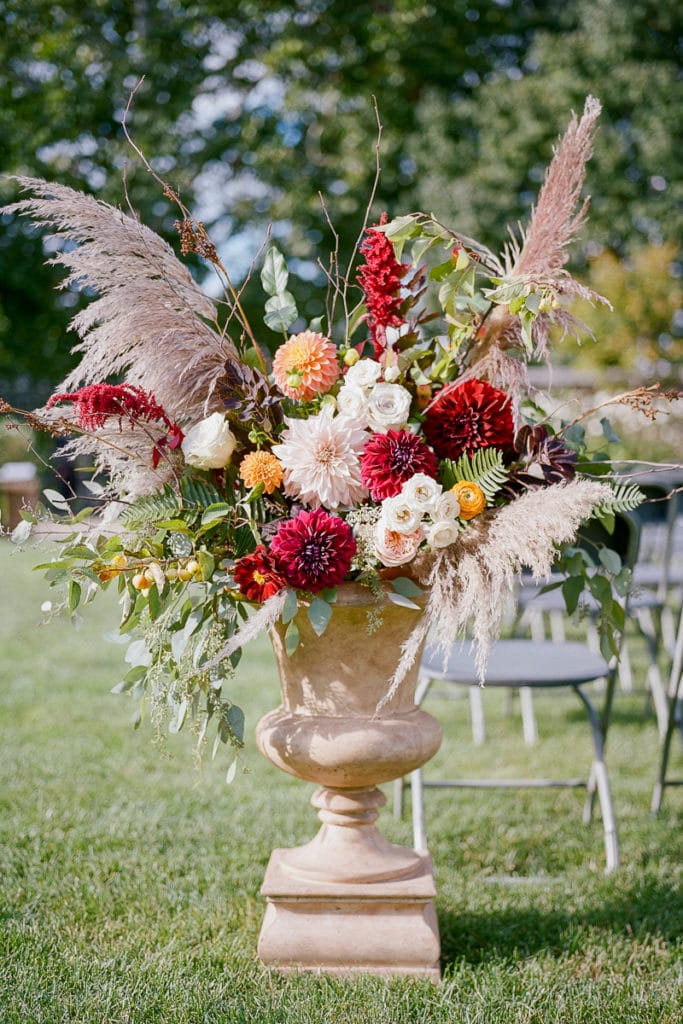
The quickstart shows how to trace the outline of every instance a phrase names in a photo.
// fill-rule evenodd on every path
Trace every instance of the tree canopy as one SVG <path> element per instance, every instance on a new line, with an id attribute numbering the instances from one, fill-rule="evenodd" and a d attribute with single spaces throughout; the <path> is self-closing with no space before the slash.
<path id="1" fill-rule="evenodd" d="M 680 161 L 676 118 L 682 104 L 679 65 L 683 12 L 650 0 L 519 0 L 393 0 L 355 5 L 343 0 L 244 0 L 240 3 L 130 0 L 96 0 L 85 7 L 70 0 L 0 0 L 0 171 L 56 179 L 124 207 L 129 200 L 147 224 L 172 239 L 176 212 L 126 143 L 120 124 L 130 92 L 144 73 L 128 120 L 134 138 L 156 169 L 206 223 L 228 258 L 242 263 L 257 250 L 269 222 L 289 255 L 299 307 L 315 315 L 310 283 L 316 254 L 325 257 L 332 244 L 328 215 L 339 235 L 341 255 L 348 258 L 362 223 L 375 172 L 375 96 L 383 127 L 380 182 L 372 214 L 426 208 L 496 247 L 504 241 L 505 224 L 527 214 L 555 138 L 590 91 L 601 98 L 605 110 L 588 183 L 593 199 L 590 237 L 620 254 L 637 243 L 676 241 L 680 227 Z M 25 222 L 4 217 L 0 233 L 0 379 L 3 387 L 38 397 L 72 365 L 65 326 L 79 300 L 73 292 L 53 292 L 58 276 L 44 264 L 44 242 Z M 17 189 L 7 179 L 0 184 L 0 200 L 10 201 Z M 257 281 L 244 299 L 255 310 Z"/>

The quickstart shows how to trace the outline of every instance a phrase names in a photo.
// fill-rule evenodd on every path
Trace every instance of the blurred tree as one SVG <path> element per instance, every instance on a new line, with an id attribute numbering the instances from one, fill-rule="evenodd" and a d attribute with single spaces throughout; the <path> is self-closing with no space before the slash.
<path id="1" fill-rule="evenodd" d="M 623 255 L 641 245 L 680 242 L 683 193 L 680 126 L 683 95 L 680 60 L 683 43 L 683 6 L 651 0 L 576 0 L 565 5 L 564 32 L 537 30 L 520 67 L 503 69 L 490 75 L 458 112 L 471 125 L 467 139 L 443 128 L 450 115 L 442 97 L 432 93 L 425 100 L 421 120 L 423 127 L 409 146 L 419 170 L 421 204 L 435 203 L 442 217 L 462 221 L 492 245 L 501 238 L 506 223 L 524 218 L 539 188 L 553 142 L 572 108 L 580 113 L 586 95 L 592 93 L 602 100 L 603 112 L 593 158 L 588 168 L 587 192 L 592 194 L 588 256 L 605 246 Z M 425 135 L 433 142 L 425 159 Z"/>
<path id="2" fill-rule="evenodd" d="M 500 244 L 504 220 L 526 212 L 557 134 L 591 89 L 606 101 L 605 125 L 590 182 L 596 198 L 592 236 L 619 243 L 651 224 L 669 238 L 676 177 L 674 118 L 677 103 L 672 50 L 680 36 L 680 13 L 647 0 L 635 0 L 623 11 L 616 0 L 371 0 L 360 6 L 341 0 L 158 0 L 94 0 L 86 6 L 73 0 L 0 0 L 0 170 L 53 178 L 125 206 L 122 169 L 128 158 L 127 190 L 143 221 L 171 239 L 176 212 L 125 144 L 119 124 L 131 87 L 145 73 L 130 119 L 133 135 L 159 172 L 210 227 L 229 264 L 245 268 L 271 221 L 275 238 L 285 238 L 299 307 L 312 317 L 322 311 L 310 282 L 316 276 L 315 257 L 327 254 L 333 240 L 318 194 L 322 193 L 339 238 L 342 261 L 349 257 L 361 226 L 374 174 L 375 120 L 371 97 L 376 95 L 383 125 L 382 176 L 373 211 L 429 207 L 470 232 Z M 63 329 L 79 300 L 72 292 L 53 293 L 57 275 L 43 264 L 43 244 L 25 222 L 14 219 L 0 231 L 0 381 L 44 392 L 71 364 Z M 256 279 L 244 297 L 254 327 L 269 337 L 261 319 L 262 300 Z M 0 203 L 13 197 L 14 187 L 0 183 Z"/>
<path id="3" fill-rule="evenodd" d="M 612 251 L 606 251 L 589 261 L 587 278 L 590 287 L 610 300 L 614 310 L 604 306 L 589 307 L 582 302 L 575 310 L 595 335 L 595 341 L 586 341 L 577 354 L 574 349 L 566 354 L 575 364 L 603 367 L 617 367 L 626 371 L 637 371 L 645 377 L 675 378 L 683 367 L 683 340 L 680 335 L 681 324 L 673 323 L 672 314 L 683 305 L 683 292 L 680 277 L 676 275 L 676 247 L 671 243 L 664 245 L 650 245 L 636 250 L 630 258 L 620 260 Z"/>

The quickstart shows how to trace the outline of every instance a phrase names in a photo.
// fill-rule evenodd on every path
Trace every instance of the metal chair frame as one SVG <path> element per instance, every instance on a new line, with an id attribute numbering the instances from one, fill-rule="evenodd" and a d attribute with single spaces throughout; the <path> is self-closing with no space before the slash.
<path id="1" fill-rule="evenodd" d="M 683 785 L 683 778 L 668 778 L 668 766 L 673 736 L 677 726 L 681 734 L 681 738 L 683 742 L 683 609 L 680 614 L 667 695 L 668 709 L 666 728 L 662 741 L 658 774 L 653 791 L 651 809 L 654 814 L 658 813 L 661 807 L 665 788 Z"/>

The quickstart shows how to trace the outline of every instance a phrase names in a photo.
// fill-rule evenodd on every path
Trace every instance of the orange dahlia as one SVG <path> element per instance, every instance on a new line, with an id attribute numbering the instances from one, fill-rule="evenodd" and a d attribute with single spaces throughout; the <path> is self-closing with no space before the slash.
<path id="1" fill-rule="evenodd" d="M 252 488 L 263 482 L 265 492 L 271 494 L 281 485 L 283 477 L 283 468 L 279 461 L 272 453 L 265 451 L 252 451 L 245 456 L 240 463 L 239 474 L 247 487 Z"/>
<path id="2" fill-rule="evenodd" d="M 301 401 L 307 401 L 318 395 L 327 393 L 340 375 L 337 348 L 321 334 L 311 331 L 304 331 L 288 339 L 276 352 L 273 363 L 273 370 L 275 382 L 280 390 L 290 398 Z"/>
<path id="3" fill-rule="evenodd" d="M 486 499 L 482 490 L 477 483 L 468 481 L 461 481 L 452 486 L 451 491 L 455 494 L 460 506 L 459 518 L 466 520 L 470 520 L 483 511 L 486 506 Z"/>

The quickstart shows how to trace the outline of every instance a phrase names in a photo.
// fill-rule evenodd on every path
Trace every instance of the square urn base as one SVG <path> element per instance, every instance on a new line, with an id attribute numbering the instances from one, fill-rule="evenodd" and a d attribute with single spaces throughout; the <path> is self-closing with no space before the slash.
<path id="1" fill-rule="evenodd" d="M 434 902 L 435 892 L 432 864 L 428 853 L 420 853 L 418 868 L 408 877 L 369 883 L 341 883 L 313 880 L 298 876 L 287 867 L 287 850 L 275 849 L 271 855 L 261 891 L 268 901 L 258 945 L 259 957 L 266 966 L 283 971 L 314 971 L 339 975 L 370 974 L 386 976 L 407 975 L 440 981 L 440 942 Z"/>

